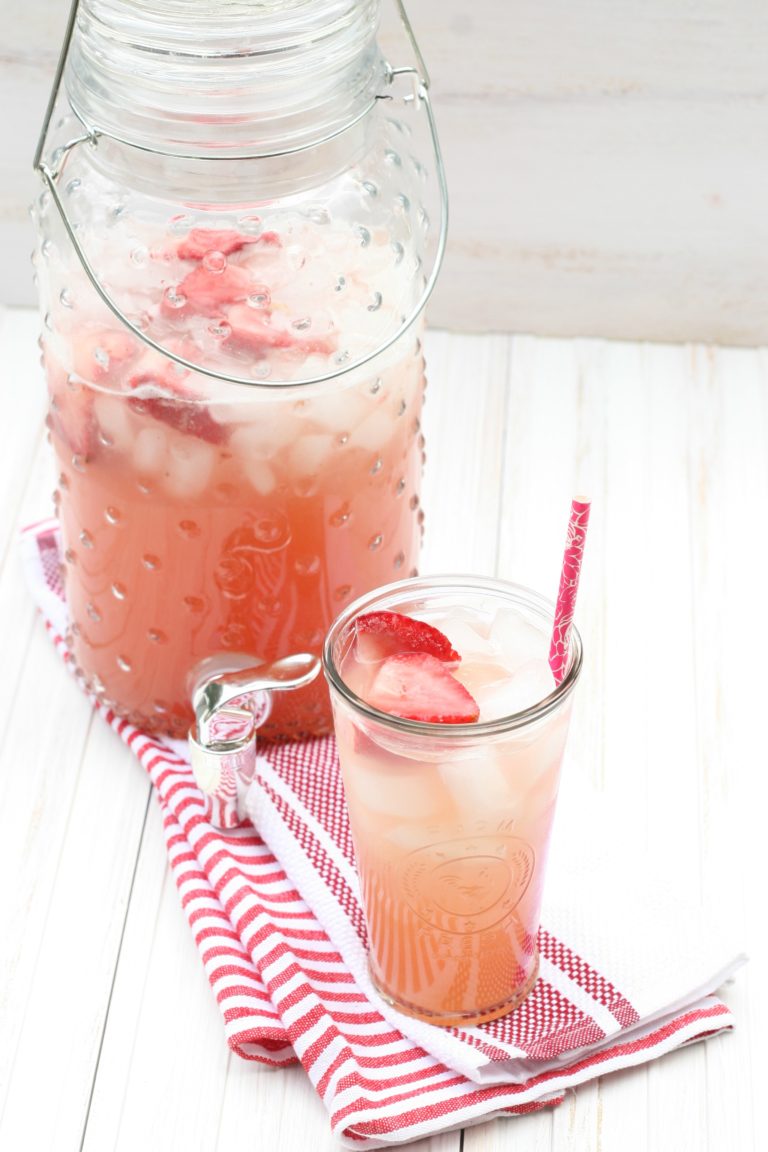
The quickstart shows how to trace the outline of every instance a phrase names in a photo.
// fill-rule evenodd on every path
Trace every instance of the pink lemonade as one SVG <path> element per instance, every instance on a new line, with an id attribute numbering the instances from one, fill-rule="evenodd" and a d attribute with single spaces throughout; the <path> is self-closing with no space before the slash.
<path id="1" fill-rule="evenodd" d="M 419 430 L 424 381 L 418 326 L 365 368 L 328 382 L 293 388 L 290 380 L 329 375 L 376 343 L 402 302 L 393 280 L 397 255 L 384 235 L 368 234 L 364 248 L 351 229 L 326 229 L 323 248 L 298 215 L 276 230 L 264 230 L 253 216 L 252 232 L 195 228 L 145 237 L 115 270 L 123 306 L 155 341 L 196 364 L 255 380 L 256 387 L 218 382 L 158 354 L 120 326 L 96 301 L 62 293 L 44 332 L 43 347 L 51 400 L 48 422 L 59 473 L 55 500 L 62 526 L 71 651 L 86 684 L 99 698 L 142 727 L 183 737 L 190 725 L 189 678 L 197 663 L 214 653 L 244 653 L 265 661 L 299 651 L 319 652 L 328 627 L 343 605 L 368 588 L 414 572 L 422 528 L 419 495 L 423 441 Z M 279 697 L 263 734 L 278 739 L 321 734 L 331 727 L 327 691 L 319 680 L 311 688 Z M 384 291 L 371 297 L 371 277 Z M 114 251 L 129 250 L 123 237 Z"/>
<path id="2" fill-rule="evenodd" d="M 515 586 L 479 581 L 423 580 L 405 582 L 357 604 L 358 618 L 347 612 L 334 627 L 326 651 L 339 752 L 367 921 L 370 970 L 380 993 L 402 1011 L 439 1024 L 479 1023 L 509 1012 L 531 989 L 538 970 L 537 938 L 546 858 L 570 713 L 570 693 L 580 669 L 580 641 L 564 683 L 556 688 L 546 658 L 552 615 L 535 595 Z M 448 646 L 417 633 L 420 622 L 432 627 Z M 392 616 L 388 636 L 378 618 Z M 401 625 L 403 612 L 417 628 Z"/>

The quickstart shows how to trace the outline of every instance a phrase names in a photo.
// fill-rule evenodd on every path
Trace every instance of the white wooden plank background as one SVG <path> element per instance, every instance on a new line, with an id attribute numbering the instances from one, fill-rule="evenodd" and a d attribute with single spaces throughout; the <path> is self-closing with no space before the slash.
<path id="1" fill-rule="evenodd" d="M 729 918 L 753 962 L 724 993 L 737 1014 L 737 1031 L 640 1068 L 581 1087 L 555 1112 L 488 1124 L 416 1144 L 418 1152 L 545 1152 L 677 1152 L 681 1147 L 756 1152 L 768 1146 L 768 1119 L 762 1104 L 768 1007 L 763 921 L 767 758 L 762 733 L 768 624 L 764 609 L 768 491 L 768 354 L 760 351 L 453 335 L 428 333 L 427 471 L 424 498 L 429 527 L 422 570 L 494 571 L 553 591 L 570 494 L 587 487 L 595 500 L 578 613 L 588 655 L 568 754 L 572 785 L 589 784 L 626 812 L 629 850 L 663 861 L 681 898 Z M 0 942 L 0 1149 L 48 1152 L 232 1152 L 248 1147 L 333 1149 L 326 1118 L 301 1070 L 268 1071 L 228 1054 L 219 1017 L 166 865 L 159 816 L 143 773 L 126 748 L 96 721 L 55 655 L 31 609 L 15 549 L 17 526 L 48 511 L 51 479 L 42 433 L 44 400 L 31 312 L 0 311 L 0 344 L 5 372 L 6 447 L 0 457 L 0 623 L 3 659 L 0 665 L 0 871 L 6 885 Z"/>
<path id="2" fill-rule="evenodd" d="M 768 7 L 760 0 L 584 0 L 576 6 L 569 0 L 411 0 L 408 8 L 430 70 L 451 189 L 452 224 L 445 270 L 435 296 L 431 323 L 452 330 L 522 332 L 753 345 L 768 343 L 768 91 L 765 62 L 768 51 Z M 4 0 L 0 44 L 0 107 L 5 108 L 0 166 L 0 302 L 33 303 L 28 256 L 33 241 L 25 210 L 38 186 L 30 168 L 68 8 L 68 0 Z M 393 36 L 394 5 L 384 0 L 384 41 L 393 62 L 406 58 L 402 38 Z"/>

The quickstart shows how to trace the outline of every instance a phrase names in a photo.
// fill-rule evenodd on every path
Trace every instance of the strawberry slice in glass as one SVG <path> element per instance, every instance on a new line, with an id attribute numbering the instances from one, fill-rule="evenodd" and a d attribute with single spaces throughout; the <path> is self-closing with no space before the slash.
<path id="1" fill-rule="evenodd" d="M 459 682 L 442 661 L 425 652 L 405 652 L 389 657 L 383 661 L 370 687 L 367 700 L 372 706 L 390 715 L 428 723 L 454 724 L 476 722 L 479 717 L 479 707 L 467 689 Z"/>

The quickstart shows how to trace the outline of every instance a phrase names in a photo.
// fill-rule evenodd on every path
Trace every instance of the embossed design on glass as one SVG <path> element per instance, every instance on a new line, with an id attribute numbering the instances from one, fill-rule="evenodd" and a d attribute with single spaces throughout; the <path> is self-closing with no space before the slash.
<path id="1" fill-rule="evenodd" d="M 421 525 L 409 502 L 419 492 L 422 464 L 418 425 L 425 384 L 419 335 L 427 273 L 412 270 L 430 262 L 421 229 L 393 206 L 424 188 L 409 165 L 393 166 L 386 157 L 404 135 L 428 157 L 431 145 L 423 113 L 393 85 L 387 101 L 376 96 L 393 81 L 376 43 L 376 0 L 307 0 L 300 8 L 243 3 L 224 23 L 213 0 L 192 7 L 174 0 L 83 0 L 44 157 L 57 185 L 73 235 L 125 323 L 109 308 L 89 281 L 50 190 L 34 204 L 50 432 L 60 476 L 56 497 L 68 569 L 69 642 L 78 671 L 94 692 L 137 725 L 182 736 L 189 726 L 188 676 L 197 663 L 216 652 L 244 651 L 263 661 L 318 647 L 335 613 L 354 596 L 417 564 Z M 263 733 L 274 738 L 321 734 L 331 727 L 327 690 L 318 684 L 278 700 Z M 83 147 L 81 121 L 97 123 L 104 134 Z M 254 156 L 254 138 L 271 154 Z"/>

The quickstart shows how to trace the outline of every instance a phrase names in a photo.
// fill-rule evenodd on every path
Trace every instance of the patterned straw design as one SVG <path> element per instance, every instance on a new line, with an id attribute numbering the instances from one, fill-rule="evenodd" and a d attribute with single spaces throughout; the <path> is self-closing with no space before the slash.
<path id="1" fill-rule="evenodd" d="M 568 667 L 571 631 L 591 505 L 588 500 L 576 499 L 572 501 L 552 635 L 549 654 L 549 662 L 556 684 L 560 684 Z"/>

